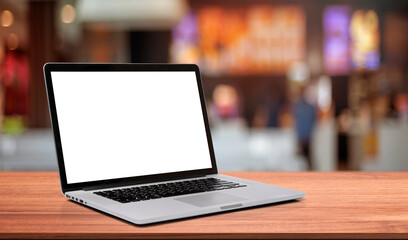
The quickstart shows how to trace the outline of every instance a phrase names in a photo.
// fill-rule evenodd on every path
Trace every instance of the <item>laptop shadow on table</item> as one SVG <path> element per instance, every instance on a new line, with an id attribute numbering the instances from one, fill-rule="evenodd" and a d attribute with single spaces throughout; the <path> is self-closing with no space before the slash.
<path id="1" fill-rule="evenodd" d="M 178 222 L 185 221 L 197 218 L 203 218 L 212 216 L 216 215 L 227 214 L 231 212 L 246 211 L 246 210 L 255 209 L 273 206 L 282 205 L 298 202 L 302 201 L 302 199 L 293 199 L 295 200 L 291 200 L 273 203 L 242 208 L 238 209 L 233 209 L 220 212 L 211 213 L 182 218 L 170 220 L 162 221 L 163 222 L 152 223 L 140 225 L 133 223 L 117 217 L 113 215 L 103 212 L 99 210 L 86 205 L 83 205 L 77 202 L 70 200 L 69 201 L 97 212 L 106 216 L 114 218 L 129 225 L 130 225 L 143 228 L 145 227 L 158 226 L 175 222 Z"/>

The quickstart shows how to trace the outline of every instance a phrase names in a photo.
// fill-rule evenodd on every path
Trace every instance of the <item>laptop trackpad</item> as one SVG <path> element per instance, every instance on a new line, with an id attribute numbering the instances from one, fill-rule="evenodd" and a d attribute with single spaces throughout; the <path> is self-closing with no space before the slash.
<path id="1" fill-rule="evenodd" d="M 243 198 L 223 193 L 207 193 L 209 194 L 204 194 L 200 195 L 185 197 L 177 198 L 173 199 L 179 201 L 199 207 L 203 207 L 213 205 L 220 205 L 222 204 L 240 201 L 246 200 Z"/>

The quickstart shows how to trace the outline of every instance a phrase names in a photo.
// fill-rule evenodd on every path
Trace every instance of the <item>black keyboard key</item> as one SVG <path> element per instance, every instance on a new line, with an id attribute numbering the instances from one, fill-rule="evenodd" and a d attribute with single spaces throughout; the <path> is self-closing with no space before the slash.
<path id="1" fill-rule="evenodd" d="M 175 182 L 158 184 L 127 188 L 103 191 L 94 192 L 94 194 L 111 199 L 112 200 L 124 203 L 143 201 L 151 199 L 156 199 L 166 197 L 176 196 L 196 193 L 221 190 L 242 187 L 247 187 L 244 185 L 214 178 L 205 178 L 203 179 L 199 179 Z"/>

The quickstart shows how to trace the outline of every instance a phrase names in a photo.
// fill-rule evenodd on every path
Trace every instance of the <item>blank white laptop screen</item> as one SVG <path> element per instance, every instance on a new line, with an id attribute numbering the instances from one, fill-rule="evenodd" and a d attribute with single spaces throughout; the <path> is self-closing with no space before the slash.
<path id="1" fill-rule="evenodd" d="M 174 172 L 211 168 L 211 161 L 205 128 L 195 72 L 178 71 L 160 72 L 65 72 L 55 71 L 51 74 L 67 180 L 67 184 Z"/>

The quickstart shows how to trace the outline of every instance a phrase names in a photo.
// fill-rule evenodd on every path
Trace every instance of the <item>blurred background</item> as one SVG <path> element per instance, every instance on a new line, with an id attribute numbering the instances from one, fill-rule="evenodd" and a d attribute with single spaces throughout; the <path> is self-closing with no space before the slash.
<path id="1" fill-rule="evenodd" d="M 301 171 L 310 170 L 325 171 L 348 170 L 376 171 L 408 170 L 408 1 L 386 0 L 207 0 L 60 0 L 0 0 L 0 171 L 31 170 L 58 170 L 50 122 L 42 69 L 43 64 L 50 61 L 73 62 L 192 63 L 200 65 L 219 170 L 256 171 Z M 99 134 L 104 137 L 104 128 Z"/>

